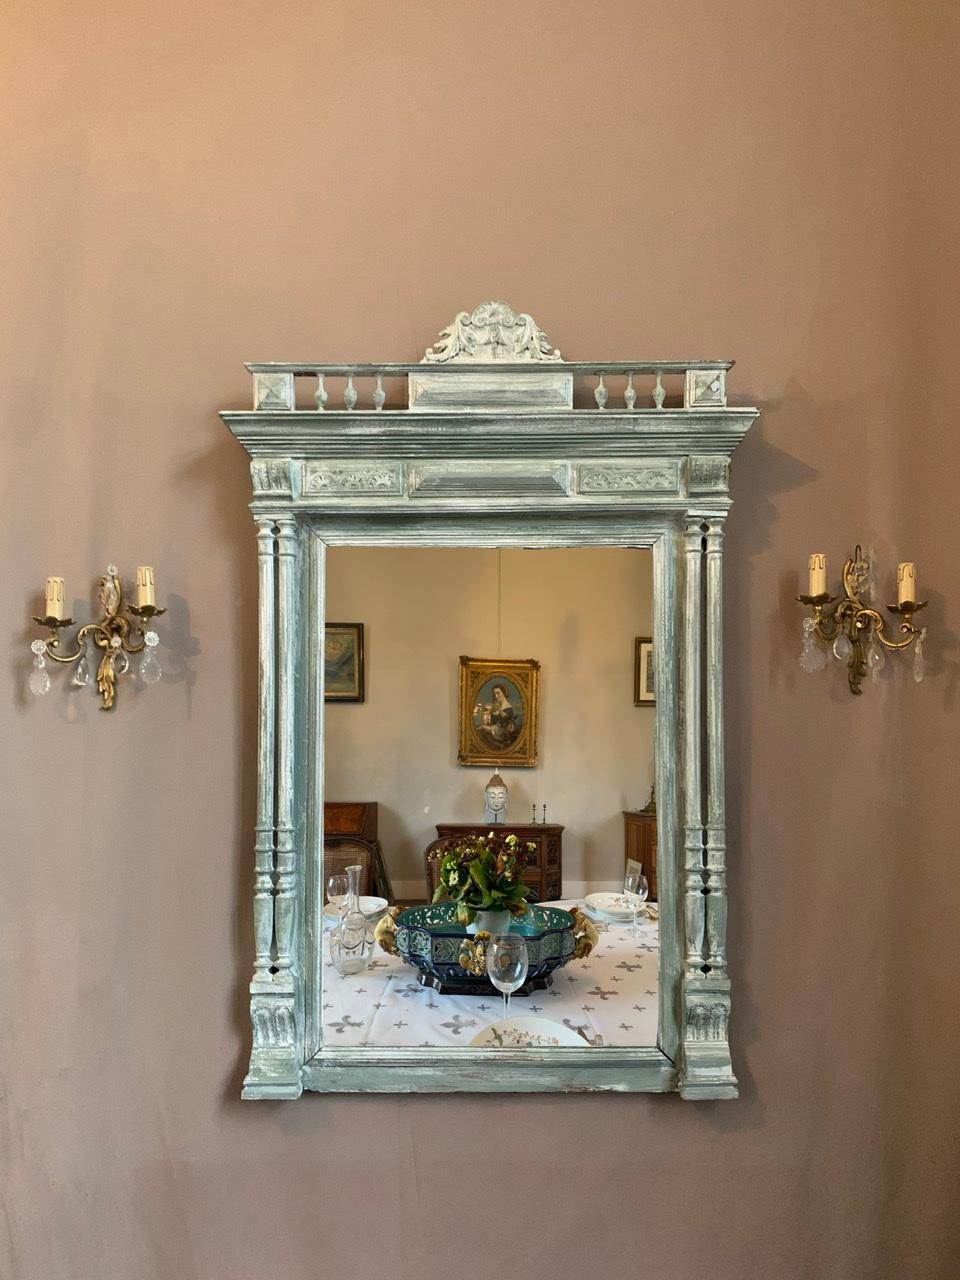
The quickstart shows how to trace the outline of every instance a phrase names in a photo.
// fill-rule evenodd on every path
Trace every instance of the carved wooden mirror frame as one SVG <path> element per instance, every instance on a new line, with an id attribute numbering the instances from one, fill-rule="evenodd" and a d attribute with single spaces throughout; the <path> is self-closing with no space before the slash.
<path id="1" fill-rule="evenodd" d="M 731 455 L 759 411 L 726 406 L 726 362 L 564 362 L 530 318 L 494 302 L 458 316 L 420 364 L 254 364 L 254 410 L 221 414 L 251 458 L 260 583 L 259 751 L 254 903 L 255 965 L 250 987 L 253 1045 L 244 1098 L 295 1098 L 304 1091 L 677 1091 L 689 1099 L 737 1096 L 728 1042 L 730 983 L 727 972 L 723 730 L 722 551 Z M 531 547 L 644 547 L 653 549 L 660 916 L 661 920 L 658 1046 L 596 1049 L 340 1048 L 322 1042 L 323 650 L 325 551 L 336 545 Z M 407 406 L 388 408 L 383 379 L 406 379 Z M 575 380 L 590 379 L 595 407 L 574 407 Z M 296 378 L 310 379 L 314 405 L 297 407 Z M 637 378 L 654 379 L 648 408 L 637 407 Z M 343 408 L 330 408 L 330 379 L 343 380 Z M 359 381 L 372 386 L 372 408 L 359 406 Z M 683 382 L 676 407 L 666 403 L 671 378 Z M 607 380 L 627 378 L 613 408 Z"/>

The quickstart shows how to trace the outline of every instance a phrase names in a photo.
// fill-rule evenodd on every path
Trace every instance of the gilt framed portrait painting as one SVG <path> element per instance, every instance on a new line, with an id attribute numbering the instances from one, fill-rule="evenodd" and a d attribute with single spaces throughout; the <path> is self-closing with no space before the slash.
<path id="1" fill-rule="evenodd" d="M 461 656 L 459 670 L 459 739 L 458 762 L 464 765 L 531 767 L 537 764 L 537 729 L 539 706 L 539 663 L 534 659 L 520 660 L 486 659 Z"/>

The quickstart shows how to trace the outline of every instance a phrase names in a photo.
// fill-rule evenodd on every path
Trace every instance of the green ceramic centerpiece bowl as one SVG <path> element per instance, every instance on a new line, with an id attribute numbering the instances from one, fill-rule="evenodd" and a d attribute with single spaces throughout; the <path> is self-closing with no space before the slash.
<path id="1" fill-rule="evenodd" d="M 395 949 L 403 960 L 419 970 L 418 981 L 445 994 L 497 995 L 482 967 L 483 934 L 473 936 L 457 920 L 457 903 L 448 901 L 432 905 L 409 908 L 396 915 Z M 516 995 L 550 986 L 552 972 L 576 956 L 587 954 L 593 945 L 579 915 L 559 908 L 533 905 L 521 916 L 513 917 L 509 932 L 525 937 L 529 966 L 527 982 Z"/>

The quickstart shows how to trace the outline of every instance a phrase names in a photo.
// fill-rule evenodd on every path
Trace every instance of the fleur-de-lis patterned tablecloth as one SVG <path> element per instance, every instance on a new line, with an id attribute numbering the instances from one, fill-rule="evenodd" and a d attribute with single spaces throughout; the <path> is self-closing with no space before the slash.
<path id="1" fill-rule="evenodd" d="M 324 1042 L 344 1046 L 466 1046 L 483 1028 L 503 1017 L 500 997 L 444 996 L 417 983 L 417 970 L 377 948 L 367 969 L 359 975 L 341 977 L 331 965 L 325 939 L 323 974 Z M 655 1045 L 657 1036 L 659 944 L 657 923 L 642 918 L 639 938 L 634 937 L 629 926 L 599 924 L 599 944 L 586 960 L 574 960 L 554 972 L 551 988 L 511 999 L 510 1016 L 536 1015 L 580 1029 L 591 1039 L 601 1035 L 604 1046 Z M 567 907 L 583 904 L 555 902 L 550 906 Z"/>

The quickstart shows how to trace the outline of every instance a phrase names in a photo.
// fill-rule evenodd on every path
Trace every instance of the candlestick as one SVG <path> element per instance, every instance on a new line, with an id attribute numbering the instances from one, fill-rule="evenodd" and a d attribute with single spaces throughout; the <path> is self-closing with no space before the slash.
<path id="1" fill-rule="evenodd" d="M 808 593 L 811 597 L 827 594 L 826 581 L 826 555 L 818 553 L 810 554 L 808 563 L 809 573 L 809 586 Z"/>
<path id="2" fill-rule="evenodd" d="M 898 566 L 897 574 L 898 594 L 898 604 L 914 603 L 918 600 L 916 567 L 914 563 L 908 562 L 901 562 Z"/>
<path id="3" fill-rule="evenodd" d="M 156 604 L 154 572 L 152 566 L 140 566 L 137 570 L 137 603 L 139 608 L 152 607 Z"/>
<path id="4" fill-rule="evenodd" d="M 45 611 L 47 617 L 59 619 L 64 619 L 64 578 L 52 576 L 46 579 Z"/>
<path id="5" fill-rule="evenodd" d="M 546 825 L 546 804 L 543 804 L 542 809 L 542 823 Z"/>

